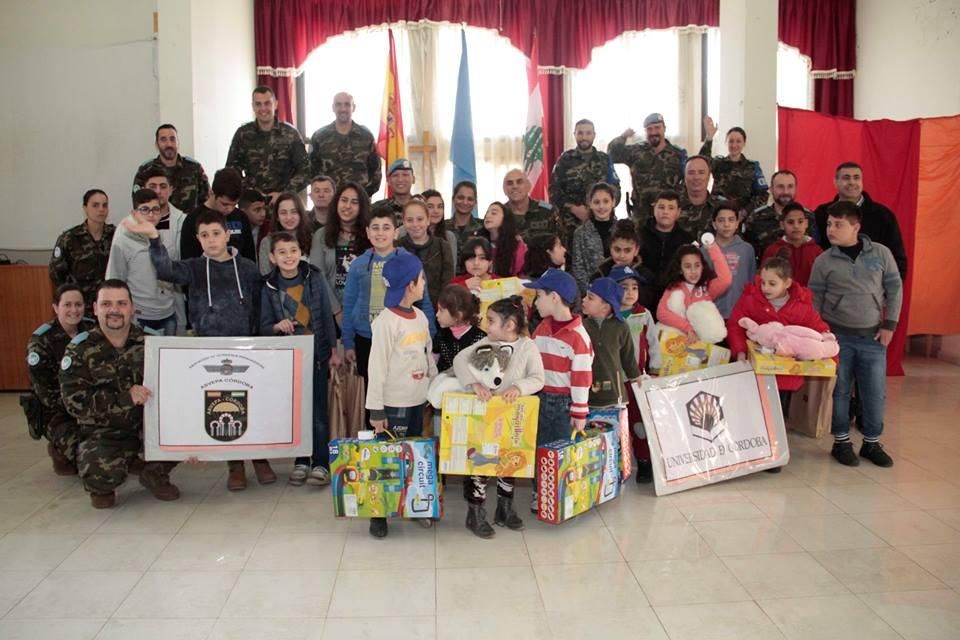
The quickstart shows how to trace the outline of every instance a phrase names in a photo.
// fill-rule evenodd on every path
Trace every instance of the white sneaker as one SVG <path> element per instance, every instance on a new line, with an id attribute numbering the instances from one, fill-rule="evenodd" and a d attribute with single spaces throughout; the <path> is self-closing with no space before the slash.
<path id="1" fill-rule="evenodd" d="M 309 466 L 302 464 L 296 464 L 293 469 L 289 478 L 288 483 L 294 486 L 302 486 L 306 480 L 309 470 Z"/>
<path id="2" fill-rule="evenodd" d="M 330 484 L 330 475 L 327 469 L 318 466 L 313 468 L 309 473 L 306 482 L 312 486 L 325 486 Z"/>
<path id="3" fill-rule="evenodd" d="M 536 492 L 531 495 L 530 506 L 530 510 L 533 515 L 538 515 L 538 496 Z"/>

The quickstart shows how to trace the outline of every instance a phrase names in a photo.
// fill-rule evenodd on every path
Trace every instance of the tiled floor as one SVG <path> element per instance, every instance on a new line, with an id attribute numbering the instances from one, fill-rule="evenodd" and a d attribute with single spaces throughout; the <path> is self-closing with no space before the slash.
<path id="1" fill-rule="evenodd" d="M 829 442 L 791 436 L 791 463 L 781 475 L 762 474 L 661 499 L 631 482 L 619 500 L 561 526 L 551 527 L 526 516 L 527 532 L 500 531 L 492 541 L 477 540 L 462 527 L 465 510 L 457 481 L 450 485 L 444 519 L 432 532 L 407 523 L 391 523 L 391 537 L 380 542 L 368 538 L 365 522 L 334 520 L 326 490 L 277 484 L 230 495 L 225 489 L 225 464 L 178 469 L 173 476 L 184 495 L 177 503 L 157 503 L 135 482 L 127 482 L 113 511 L 93 511 L 75 478 L 54 477 L 42 444 L 28 439 L 14 394 L 0 395 L 0 639 L 192 639 L 451 638 L 601 638 L 713 640 L 897 638 L 956 640 L 960 631 L 960 368 L 930 361 L 908 360 L 908 377 L 890 380 L 886 444 L 897 463 L 893 469 L 839 467 L 828 456 Z"/>

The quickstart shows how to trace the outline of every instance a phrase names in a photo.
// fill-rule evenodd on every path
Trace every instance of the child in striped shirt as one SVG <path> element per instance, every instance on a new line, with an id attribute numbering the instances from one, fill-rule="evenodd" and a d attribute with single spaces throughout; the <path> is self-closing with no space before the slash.
<path id="1" fill-rule="evenodd" d="M 576 281 L 571 275 L 559 269 L 550 268 L 539 279 L 523 285 L 536 291 L 535 307 L 543 319 L 534 332 L 533 339 L 543 359 L 545 382 L 543 389 L 539 394 L 540 400 L 537 439 L 537 446 L 570 436 L 570 430 L 583 431 L 586 424 L 589 395 L 592 382 L 593 346 L 579 316 L 573 314 L 572 307 L 578 292 Z M 531 503 L 531 512 L 538 513 L 536 484 Z"/>

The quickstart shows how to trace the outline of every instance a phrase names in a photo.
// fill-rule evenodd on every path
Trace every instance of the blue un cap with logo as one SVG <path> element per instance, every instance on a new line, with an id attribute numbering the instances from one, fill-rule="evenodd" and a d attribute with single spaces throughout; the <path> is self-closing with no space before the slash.
<path id="1" fill-rule="evenodd" d="M 413 167 L 409 160 L 404 158 L 400 158 L 393 161 L 389 166 L 387 172 L 388 177 L 398 170 L 408 170 L 412 171 Z"/>

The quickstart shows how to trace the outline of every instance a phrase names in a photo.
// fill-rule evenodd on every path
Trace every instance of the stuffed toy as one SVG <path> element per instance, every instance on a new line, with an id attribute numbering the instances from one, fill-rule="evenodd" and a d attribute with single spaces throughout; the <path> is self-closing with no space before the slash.
<path id="1" fill-rule="evenodd" d="M 480 383 L 492 391 L 499 389 L 503 381 L 502 373 L 507 367 L 513 352 L 513 347 L 509 345 L 484 344 L 474 349 L 469 358 L 468 363 L 475 379 Z M 472 393 L 472 390 L 458 380 L 453 374 L 452 369 L 441 373 L 432 380 L 429 386 L 427 398 L 429 403 L 436 409 L 441 409 L 443 394 L 448 392 L 465 393 Z"/>
<path id="2" fill-rule="evenodd" d="M 784 325 L 778 322 L 770 322 L 761 325 L 745 316 L 738 321 L 739 326 L 746 330 L 748 338 L 760 345 L 762 353 L 771 353 L 804 361 L 832 358 L 839 354 L 839 345 L 835 336 L 830 332 L 821 333 L 806 327 L 794 325 Z"/>
<path id="3" fill-rule="evenodd" d="M 694 302 L 687 307 L 684 303 L 684 292 L 680 290 L 675 290 L 668 296 L 667 305 L 668 309 L 686 319 L 690 324 L 700 341 L 710 344 L 717 344 L 726 338 L 727 334 L 725 323 L 719 311 L 714 303 L 708 300 L 702 300 Z"/>

